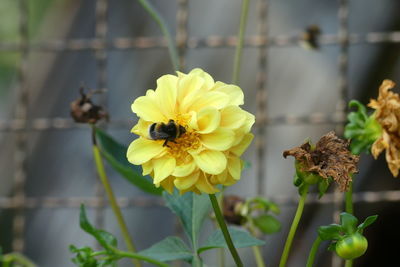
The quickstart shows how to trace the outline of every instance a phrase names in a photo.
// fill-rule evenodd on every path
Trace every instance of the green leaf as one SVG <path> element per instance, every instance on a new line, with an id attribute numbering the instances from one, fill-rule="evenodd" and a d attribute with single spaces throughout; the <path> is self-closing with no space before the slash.
<path id="1" fill-rule="evenodd" d="M 378 215 L 372 215 L 374 216 L 370 216 L 365 219 L 363 223 L 360 224 L 357 228 L 358 231 L 361 231 L 370 225 L 375 222 L 378 217 Z"/>
<path id="2" fill-rule="evenodd" d="M 380 124 L 376 120 L 374 114 L 368 117 L 366 107 L 362 104 L 356 100 L 352 100 L 349 104 L 350 107 L 356 107 L 357 111 L 350 112 L 348 116 L 348 121 L 349 121 L 345 127 L 344 135 L 346 139 L 351 139 L 350 150 L 351 148 L 352 153 L 357 155 L 362 152 L 369 153 L 372 145 L 382 134 L 382 130 Z"/>
<path id="3" fill-rule="evenodd" d="M 277 204 L 262 197 L 255 197 L 253 198 L 248 200 L 248 201 L 251 205 L 251 210 L 261 210 L 265 212 L 271 211 L 272 212 L 276 214 L 280 214 L 280 210 L 278 205 Z"/>
<path id="4" fill-rule="evenodd" d="M 117 247 L 117 241 L 115 237 L 109 233 L 103 230 L 99 229 L 97 229 L 90 224 L 87 217 L 85 208 L 83 204 L 81 204 L 80 209 L 80 227 L 86 232 L 94 237 L 106 250 L 111 251 L 111 247 Z"/>
<path id="5" fill-rule="evenodd" d="M 319 198 L 320 198 L 325 194 L 329 187 L 331 181 L 330 180 L 332 179 L 327 178 L 329 179 L 321 179 L 318 183 Z"/>
<path id="6" fill-rule="evenodd" d="M 143 191 L 152 194 L 157 195 L 161 195 L 162 191 L 162 188 L 156 188 L 152 182 L 150 177 L 141 175 L 142 171 L 141 166 L 134 165 L 128 162 L 126 155 L 127 147 L 119 143 L 106 133 L 96 128 L 96 136 L 99 142 L 102 154 L 109 164 L 118 172 L 128 181 Z"/>
<path id="7" fill-rule="evenodd" d="M 168 207 L 180 218 L 185 232 L 188 236 L 192 243 L 194 248 L 198 247 L 197 246 L 199 233 L 210 208 L 210 201 L 207 194 L 198 195 L 192 192 L 189 192 L 183 195 L 178 195 L 180 194 L 175 189 L 172 195 L 166 192 L 163 192 L 163 196 L 166 202 L 167 207 Z"/>
<path id="8" fill-rule="evenodd" d="M 349 106 L 350 108 L 355 107 L 357 107 L 358 111 L 358 112 L 363 120 L 366 120 L 368 116 L 367 114 L 367 110 L 365 106 L 360 102 L 356 100 L 352 100 L 349 102 Z"/>
<path id="9" fill-rule="evenodd" d="M 295 171 L 293 182 L 294 186 L 298 187 L 302 185 L 301 184 L 303 183 L 303 180 L 298 176 L 296 172 Z"/>
<path id="10" fill-rule="evenodd" d="M 341 225 L 335 224 L 330 224 L 332 225 L 324 226 L 320 226 L 318 229 L 318 233 L 319 237 L 323 240 L 337 240 L 341 238 L 341 234 L 343 231 L 343 229 Z"/>
<path id="11" fill-rule="evenodd" d="M 180 260 L 190 261 L 193 257 L 193 253 L 181 239 L 177 237 L 168 237 L 153 245 L 149 248 L 141 251 L 138 253 L 144 256 L 165 262 L 165 261 Z"/>
<path id="12" fill-rule="evenodd" d="M 351 214 L 344 212 L 343 211 L 340 215 L 340 222 L 343 228 L 343 229 L 347 234 L 351 234 L 355 232 L 358 221 L 358 219 L 354 216 Z"/>
<path id="13" fill-rule="evenodd" d="M 265 242 L 256 238 L 252 236 L 246 231 L 242 229 L 235 227 L 227 227 L 235 247 L 240 248 L 254 246 L 260 246 L 265 244 Z M 202 247 L 198 249 L 198 254 L 210 249 L 217 248 L 228 248 L 226 242 L 222 233 L 221 229 L 217 229 L 209 236 L 205 243 Z"/>
<path id="14" fill-rule="evenodd" d="M 281 223 L 274 217 L 273 216 L 264 214 L 253 219 L 255 226 L 257 226 L 260 230 L 262 232 L 265 234 L 272 234 L 280 231 L 281 229 Z"/>
<path id="15" fill-rule="evenodd" d="M 329 251 L 330 251 L 334 252 L 336 249 L 336 241 L 331 243 L 330 243 L 327 249 Z"/>

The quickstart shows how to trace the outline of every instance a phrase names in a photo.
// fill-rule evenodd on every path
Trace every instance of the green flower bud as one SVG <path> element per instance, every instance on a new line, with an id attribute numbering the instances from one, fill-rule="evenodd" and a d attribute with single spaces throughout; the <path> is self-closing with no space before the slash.
<path id="1" fill-rule="evenodd" d="M 355 234 L 348 235 L 343 238 L 344 239 L 339 240 L 336 244 L 335 250 L 338 256 L 344 259 L 349 260 L 357 258 L 363 255 L 366 251 L 368 246 L 368 242 L 366 238 L 362 235 L 359 233 L 353 233 Z"/>
<path id="2" fill-rule="evenodd" d="M 296 173 L 299 178 L 305 183 L 309 185 L 317 184 L 320 180 L 320 179 L 324 179 L 321 176 L 315 173 L 301 170 L 304 169 L 303 164 L 298 161 L 296 161 L 295 164 Z"/>

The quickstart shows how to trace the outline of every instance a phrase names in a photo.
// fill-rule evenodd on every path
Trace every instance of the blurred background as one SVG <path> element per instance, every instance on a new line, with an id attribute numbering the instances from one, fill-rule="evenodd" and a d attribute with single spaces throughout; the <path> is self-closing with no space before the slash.
<path id="1" fill-rule="evenodd" d="M 76 124 L 69 118 L 69 103 L 78 97 L 78 90 L 81 85 L 94 89 L 107 89 L 107 93 L 96 96 L 96 101 L 105 105 L 112 120 L 103 126 L 112 136 L 127 145 L 136 137 L 129 132 L 138 119 L 131 113 L 130 106 L 134 99 L 155 86 L 156 79 L 164 74 L 173 72 L 165 42 L 157 25 L 135 0 L 0 0 L 0 245 L 4 252 L 21 251 L 40 266 L 73 266 L 68 245 L 95 245 L 94 240 L 78 227 L 79 203 L 86 203 L 91 221 L 119 237 L 119 231 L 97 178 L 91 152 L 90 128 Z M 341 135 L 346 118 L 346 104 L 349 99 L 357 99 L 366 104 L 371 97 L 376 97 L 381 81 L 386 78 L 399 82 L 400 2 L 395 0 L 286 0 L 251 0 L 239 86 L 245 91 L 245 108 L 258 116 L 253 131 L 257 137 L 244 157 L 252 166 L 245 170 L 239 183 L 228 189 L 228 193 L 246 197 L 262 195 L 280 204 L 283 228 L 280 233 L 265 237 L 267 245 L 262 248 L 267 266 L 277 266 L 298 199 L 296 188 L 292 185 L 293 159 L 283 159 L 282 151 L 299 145 L 308 137 L 315 142 L 328 131 L 334 130 Z M 186 71 L 199 66 L 208 72 L 217 80 L 231 82 L 233 59 L 241 9 L 241 0 L 151 0 L 155 7 L 161 12 L 177 41 L 181 63 Z M 391 176 L 382 155 L 377 161 L 364 154 L 359 166 L 361 171 L 355 178 L 355 214 L 360 219 L 379 213 L 379 220 L 365 232 L 369 242 L 368 252 L 355 262 L 354 266 L 398 266 L 400 261 L 396 256 L 400 231 L 397 227 L 400 219 L 400 182 Z M 174 215 L 164 206 L 161 198 L 149 196 L 132 186 L 112 170 L 107 170 L 132 234 L 139 249 L 143 249 L 169 235 L 182 234 Z M 304 266 L 318 226 L 336 222 L 343 206 L 343 196 L 332 188 L 319 202 L 315 194 L 309 197 L 288 263 L 290 267 Z M 304 49 L 301 43 L 306 28 L 315 24 L 322 30 L 318 40 L 319 49 Z M 316 266 L 342 266 L 343 262 L 326 250 L 327 244 L 319 251 Z M 248 266 L 254 266 L 252 252 L 250 248 L 239 250 Z M 215 266 L 215 252 L 210 251 L 205 258 L 207 266 Z M 209 222 L 203 231 L 211 231 L 212 226 Z M 129 262 L 122 261 L 120 266 L 129 266 Z M 228 266 L 234 266 L 227 255 Z"/>

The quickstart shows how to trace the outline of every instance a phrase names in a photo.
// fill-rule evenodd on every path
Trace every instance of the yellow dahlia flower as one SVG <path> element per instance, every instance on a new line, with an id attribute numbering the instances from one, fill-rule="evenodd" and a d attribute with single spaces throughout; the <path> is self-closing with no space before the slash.
<path id="1" fill-rule="evenodd" d="M 250 130 L 255 120 L 254 116 L 238 107 L 244 103 L 244 96 L 242 91 L 238 86 L 214 81 L 209 74 L 200 69 L 195 69 L 187 74 L 177 72 L 177 76 L 173 75 L 164 75 L 157 80 L 157 88 L 153 90 L 148 90 L 145 95 L 136 99 L 132 105 L 132 110 L 140 119 L 131 131 L 140 136 L 130 144 L 127 153 L 128 161 L 136 165 L 142 165 L 144 175 L 150 175 L 157 187 L 161 186 L 170 193 L 173 191 L 174 186 L 182 193 L 189 192 L 213 194 L 219 191 L 216 185 L 231 185 L 240 179 L 243 163 L 240 157 L 251 142 L 253 138 Z M 171 138 L 154 138 L 153 131 L 160 131 L 171 123 L 176 125 L 178 131 Z"/>

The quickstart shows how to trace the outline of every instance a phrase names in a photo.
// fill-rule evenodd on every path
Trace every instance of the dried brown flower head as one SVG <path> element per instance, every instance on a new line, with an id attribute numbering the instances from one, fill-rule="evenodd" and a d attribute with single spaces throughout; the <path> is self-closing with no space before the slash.
<path id="1" fill-rule="evenodd" d="M 244 204 L 245 200 L 235 195 L 231 195 L 229 196 L 225 196 L 223 200 L 223 215 L 225 219 L 228 223 L 237 225 L 241 225 L 246 222 L 245 221 L 245 217 L 240 214 L 240 206 Z"/>
<path id="2" fill-rule="evenodd" d="M 400 119 L 400 95 L 389 90 L 395 87 L 395 84 L 392 80 L 384 80 L 379 89 L 379 95 L 377 99 L 371 99 L 368 106 L 376 110 L 374 114 L 376 121 L 382 126 L 382 136 L 376 140 L 372 146 L 371 151 L 374 157 L 377 158 L 382 151 L 386 149 L 386 160 L 393 176 L 398 177 L 400 166 L 400 129 L 399 125 Z"/>
<path id="3" fill-rule="evenodd" d="M 96 105 L 91 101 L 90 96 L 91 94 L 87 95 L 83 92 L 83 88 L 80 88 L 80 97 L 72 102 L 70 105 L 71 113 L 70 113 L 75 122 L 84 123 L 88 123 L 95 124 L 98 120 L 103 119 L 108 119 L 108 115 L 101 106 Z"/>
<path id="4" fill-rule="evenodd" d="M 349 142 L 341 139 L 336 136 L 334 132 L 329 132 L 318 141 L 314 150 L 311 146 L 309 142 L 305 143 L 299 147 L 284 151 L 283 155 L 286 159 L 287 156 L 293 156 L 300 163 L 302 167 L 301 171 L 317 173 L 319 175 L 323 178 L 328 179 L 326 178 L 331 177 L 338 183 L 340 191 L 347 191 L 349 185 L 352 180 L 351 174 L 359 172 L 356 166 L 359 160 L 359 156 L 351 154 L 348 148 Z"/>

